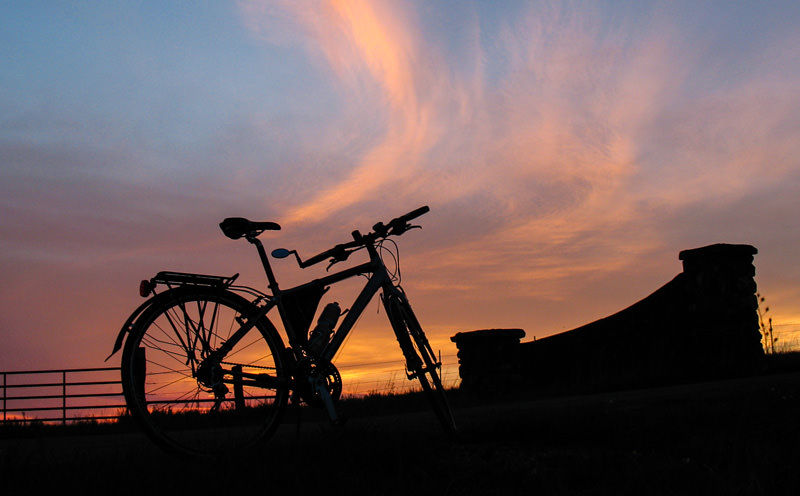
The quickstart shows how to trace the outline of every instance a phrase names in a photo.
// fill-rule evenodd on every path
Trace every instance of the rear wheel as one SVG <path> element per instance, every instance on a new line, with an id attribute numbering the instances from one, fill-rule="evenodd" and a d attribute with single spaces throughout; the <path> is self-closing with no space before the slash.
<path id="1" fill-rule="evenodd" d="M 441 364 L 432 349 L 422 329 L 407 300 L 396 297 L 391 297 L 387 305 L 387 312 L 398 340 L 406 358 L 408 372 L 411 378 L 416 378 L 429 399 L 438 418 L 448 435 L 454 435 L 456 431 L 456 426 L 439 373 Z"/>
<path id="2" fill-rule="evenodd" d="M 257 311 L 257 307 L 238 295 L 225 290 L 183 287 L 163 293 L 133 324 L 123 352 L 121 368 L 123 388 L 128 407 L 150 437 L 162 447 L 177 453 L 198 456 L 223 455 L 252 446 L 272 432 L 280 422 L 288 396 L 288 380 L 282 358 L 284 347 L 274 327 L 266 318 L 262 318 L 225 356 L 217 356 L 219 347 Z"/>

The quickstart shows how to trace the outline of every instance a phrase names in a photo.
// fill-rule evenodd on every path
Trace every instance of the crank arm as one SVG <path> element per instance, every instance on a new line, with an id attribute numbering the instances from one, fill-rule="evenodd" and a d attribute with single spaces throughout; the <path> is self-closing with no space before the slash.
<path id="1" fill-rule="evenodd" d="M 228 384 L 234 385 L 238 383 L 244 386 L 258 387 L 269 389 L 290 388 L 290 379 L 280 378 L 267 374 L 255 374 L 251 373 L 230 371 L 226 370 L 222 382 Z M 230 380 L 227 376 L 233 376 Z"/>

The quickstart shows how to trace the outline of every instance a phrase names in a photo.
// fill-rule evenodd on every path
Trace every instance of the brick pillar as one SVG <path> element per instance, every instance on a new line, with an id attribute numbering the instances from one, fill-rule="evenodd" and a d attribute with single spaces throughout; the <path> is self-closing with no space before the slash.
<path id="1" fill-rule="evenodd" d="M 680 252 L 679 259 L 683 261 L 685 290 L 691 298 L 687 316 L 691 324 L 693 344 L 707 363 L 732 371 L 751 369 L 763 356 L 760 331 L 756 309 L 757 305 L 754 259 L 757 249 L 749 245 L 716 244 L 700 248 Z"/>
<path id="2" fill-rule="evenodd" d="M 461 390 L 483 394 L 502 391 L 519 386 L 523 380 L 519 357 L 520 340 L 526 335 L 523 329 L 488 329 L 458 333 L 450 339 L 457 345 L 459 362 L 459 373 L 462 380 L 461 385 Z"/>

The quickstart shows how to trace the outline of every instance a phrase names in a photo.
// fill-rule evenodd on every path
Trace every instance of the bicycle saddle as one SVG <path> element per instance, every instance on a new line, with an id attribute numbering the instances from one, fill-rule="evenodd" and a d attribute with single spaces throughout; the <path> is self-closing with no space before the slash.
<path id="1" fill-rule="evenodd" d="M 281 230 L 280 225 L 274 222 L 261 222 L 251 221 L 245 218 L 235 217 L 224 219 L 219 225 L 224 234 L 231 239 L 238 239 L 244 236 L 256 236 L 266 230 Z"/>

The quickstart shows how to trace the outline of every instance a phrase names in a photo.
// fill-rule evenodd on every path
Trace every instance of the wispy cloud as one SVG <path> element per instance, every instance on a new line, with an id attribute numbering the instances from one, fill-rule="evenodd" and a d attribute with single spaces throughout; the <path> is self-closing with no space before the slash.
<path id="1" fill-rule="evenodd" d="M 4 9 L 15 26 L 40 26 L 31 20 L 73 19 L 79 24 L 51 22 L 44 31 L 0 33 L 9 48 L 0 82 L 0 184 L 0 261 L 6 282 L 0 294 L 5 351 L 30 338 L 26 327 L 108 333 L 137 300 L 130 283 L 161 269 L 229 273 L 240 271 L 260 288 L 259 269 L 250 247 L 224 239 L 215 224 L 225 216 L 238 215 L 281 222 L 285 229 L 265 239 L 310 253 L 340 241 L 349 231 L 427 203 L 433 210 L 421 220 L 426 229 L 401 240 L 410 293 L 441 342 L 453 329 L 484 325 L 518 325 L 538 334 L 605 315 L 642 296 L 679 270 L 678 250 L 715 242 L 749 242 L 759 247 L 758 271 L 777 318 L 800 314 L 793 248 L 799 241 L 793 213 L 800 210 L 800 124 L 798 2 L 624 2 L 397 2 L 386 0 L 240 0 L 234 13 L 224 3 L 210 5 L 197 17 L 114 6 L 81 14 L 40 7 Z M 59 301 L 59 312 L 30 311 L 20 301 Z M 59 331 L 57 348 L 73 334 Z"/>
<path id="2" fill-rule="evenodd" d="M 737 74 L 730 57 L 711 74 L 703 66 L 719 49 L 719 41 L 684 28 L 683 13 L 669 8 L 643 6 L 635 11 L 613 11 L 588 2 L 532 3 L 491 22 L 475 3 L 462 6 L 461 44 L 447 40 L 413 9 L 390 2 L 318 2 L 316 10 L 301 2 L 274 4 L 304 32 L 303 44 L 312 58 L 321 62 L 320 77 L 332 77 L 349 103 L 381 117 L 383 134 L 352 156 L 353 164 L 339 179 L 291 208 L 283 218 L 294 224 L 324 219 L 342 210 L 388 202 L 403 206 L 400 200 L 432 203 L 449 221 L 436 236 L 449 261 L 435 263 L 476 280 L 564 280 L 564 288 L 578 283 L 585 274 L 614 272 L 670 244 L 656 217 L 709 199 L 741 196 L 762 174 L 780 177 L 797 162 L 786 158 L 797 148 L 780 128 L 793 125 L 790 110 L 799 105 L 784 86 L 771 98 L 761 96 L 771 71 L 783 69 L 769 64 L 756 73 Z M 499 254 L 491 263 L 474 254 L 489 239 Z M 779 37 L 747 55 L 756 58 L 788 40 Z M 528 261 L 509 271 L 504 268 L 525 255 Z M 259 19 L 262 29 L 277 18 L 267 14 Z M 755 166 L 766 158 L 772 165 Z"/>
<path id="3" fill-rule="evenodd" d="M 364 1 L 348 2 L 325 2 L 319 9 L 309 9 L 305 2 L 280 4 L 309 37 L 304 44 L 314 57 L 322 55 L 332 75 L 345 84 L 355 105 L 381 116 L 387 131 L 378 143 L 365 150 L 342 180 L 323 189 L 312 198 L 292 208 L 283 218 L 292 223 L 324 219 L 331 214 L 355 204 L 381 195 L 380 189 L 396 188 L 398 184 L 408 181 L 419 168 L 419 159 L 436 141 L 429 123 L 433 110 L 427 96 L 419 93 L 419 86 L 427 79 L 416 70 L 423 63 L 419 32 L 412 14 L 399 9 L 397 3 Z M 244 3 L 243 7 L 250 14 L 251 26 L 260 31 L 276 22 L 272 12 L 257 8 L 260 4 Z M 266 14 L 258 20 L 253 14 Z"/>

